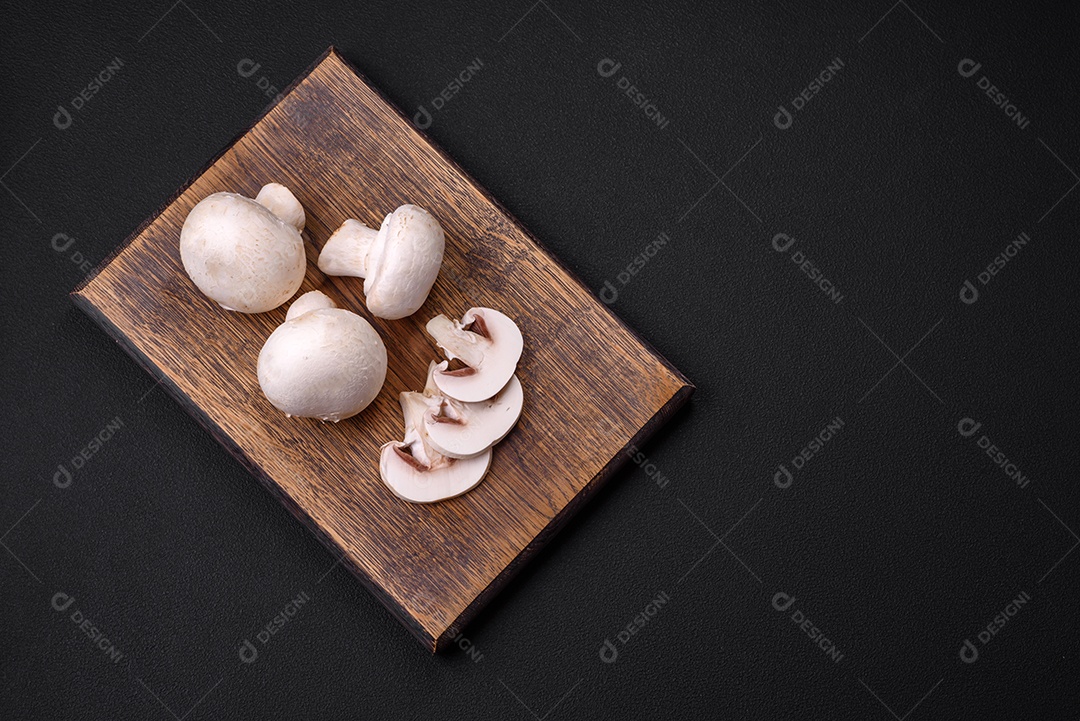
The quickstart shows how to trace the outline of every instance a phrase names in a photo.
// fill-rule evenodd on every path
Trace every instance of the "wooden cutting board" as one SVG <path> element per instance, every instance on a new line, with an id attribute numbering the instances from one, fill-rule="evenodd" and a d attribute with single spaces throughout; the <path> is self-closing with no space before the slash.
<path id="1" fill-rule="evenodd" d="M 627 459 L 626 446 L 641 444 L 687 400 L 694 388 L 678 371 L 640 340 L 498 203 L 330 48 L 286 93 L 143 226 L 73 294 L 74 301 L 139 362 L 351 570 L 429 650 L 441 650 Z M 256 360 L 263 342 L 283 320 L 287 305 L 259 316 L 228 312 L 201 295 L 184 273 L 178 250 L 180 228 L 193 205 L 215 191 L 234 191 L 252 197 L 268 182 L 282 182 L 298 196 L 307 214 L 308 273 L 300 293 L 316 288 L 369 320 L 383 337 L 390 357 L 386 383 L 376 401 L 361 414 L 336 424 L 285 417 L 265 400 L 256 381 Z M 518 321 L 526 344 L 518 371 L 525 393 L 525 409 L 517 427 L 495 450 L 490 473 L 479 487 L 462 497 L 432 505 L 414 505 L 396 498 L 379 479 L 378 457 L 381 444 L 404 436 L 398 393 L 422 388 L 428 361 L 441 357 L 423 325 L 439 312 L 455 318 L 472 306 L 494 307 Z M 316 266 L 318 251 L 341 222 L 354 217 L 376 228 L 386 213 L 409 201 L 424 206 L 440 220 L 448 239 L 443 269 L 426 304 L 412 317 L 393 322 L 372 317 L 365 308 L 361 279 L 325 277 Z"/>

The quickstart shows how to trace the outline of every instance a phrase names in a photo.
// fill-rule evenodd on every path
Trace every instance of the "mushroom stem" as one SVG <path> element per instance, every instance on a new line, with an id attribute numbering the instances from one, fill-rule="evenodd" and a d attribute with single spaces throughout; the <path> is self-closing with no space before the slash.
<path id="1" fill-rule="evenodd" d="M 427 331 L 444 351 L 448 359 L 453 359 L 457 358 L 469 366 L 474 368 L 480 364 L 484 357 L 484 349 L 479 345 L 486 341 L 490 344 L 489 340 L 478 334 L 463 330 L 461 325 L 440 314 L 429 321 L 426 326 Z"/>
<path id="2" fill-rule="evenodd" d="M 303 230 L 306 220 L 305 214 L 302 206 L 293 194 L 283 185 L 276 183 L 270 183 L 263 186 L 255 198 L 256 202 L 263 206 L 285 223 L 295 228 L 298 232 Z"/>
<path id="3" fill-rule="evenodd" d="M 435 470 L 451 465 L 454 460 L 437 452 L 430 444 L 424 422 L 425 415 L 431 411 L 431 404 L 428 398 L 421 393 L 413 392 L 403 392 L 398 395 L 402 407 L 405 427 L 404 445 L 409 447 L 412 457 L 427 470 Z"/>
<path id="4" fill-rule="evenodd" d="M 379 235 L 379 231 L 371 228 L 356 220 L 348 219 L 337 229 L 324 246 L 319 256 L 318 263 L 320 270 L 329 275 L 338 276 L 366 277 L 369 252 Z"/>

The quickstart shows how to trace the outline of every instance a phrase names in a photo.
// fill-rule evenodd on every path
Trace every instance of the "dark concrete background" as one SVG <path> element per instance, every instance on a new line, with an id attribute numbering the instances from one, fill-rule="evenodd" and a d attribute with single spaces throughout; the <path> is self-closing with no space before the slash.
<path id="1" fill-rule="evenodd" d="M 900 3 L 604 4 L 584 8 L 552 0 L 428 7 L 410 3 L 163 3 L 5 3 L 0 208 L 4 435 L 0 565 L 0 718 L 715 718 L 1075 718 L 1078 710 L 1077 616 L 1080 502 L 1076 481 L 1078 178 L 1077 6 Z M 69 290 L 270 102 L 261 84 L 284 87 L 332 43 L 408 114 L 431 112 L 429 133 L 596 291 L 615 286 L 614 310 L 699 385 L 691 405 L 478 618 L 452 654 L 433 658 L 295 521 L 66 297 Z M 671 240 L 624 284 L 618 276 L 660 232 Z M 805 463 L 792 461 L 834 418 L 843 424 Z M 432 100 L 478 59 L 482 64 L 440 110 Z M 994 84 L 1026 121 L 1018 125 L 978 87 Z M 1020 486 L 979 445 L 992 443 L 1028 481 Z M 839 68 L 798 111 L 792 101 L 832 64 Z M 257 634 L 287 607 L 297 612 L 263 644 Z M 983 285 L 978 276 L 1009 246 L 1012 257 Z M 107 80 L 76 109 L 71 101 L 101 73 Z M 839 304 L 809 278 L 814 269 L 835 287 Z M 260 652 L 250 665 L 238 658 L 245 638 Z M 77 622 L 84 617 L 109 640 L 96 643 Z M 974 303 L 961 302 L 965 280 L 980 292 Z M 782 105 L 793 117 L 786 130 L 773 121 Z M 613 664 L 600 658 L 606 639 L 619 653 Z M 236 69 L 245 58 L 261 66 L 248 78 Z M 647 100 L 644 108 L 619 87 L 633 85 Z"/>

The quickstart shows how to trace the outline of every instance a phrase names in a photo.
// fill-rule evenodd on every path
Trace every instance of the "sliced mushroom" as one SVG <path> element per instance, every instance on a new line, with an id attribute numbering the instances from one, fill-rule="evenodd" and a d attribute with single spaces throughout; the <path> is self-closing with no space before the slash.
<path id="1" fill-rule="evenodd" d="M 382 445 L 380 459 L 380 474 L 383 481 L 394 494 L 406 501 L 417 503 L 432 503 L 464 494 L 479 484 L 489 470 L 492 456 L 491 447 L 468 459 L 456 459 L 445 456 L 432 447 L 424 423 L 424 416 L 431 412 L 431 398 L 422 393 L 404 391 L 399 397 L 403 411 L 405 433 L 404 442 L 393 441 Z"/>
<path id="2" fill-rule="evenodd" d="M 304 228 L 305 216 L 302 206 L 287 188 L 275 183 L 264 186 L 255 200 L 235 193 L 220 192 L 209 195 L 193 207 L 186 218 L 180 233 L 180 255 L 186 272 L 202 293 L 226 309 L 249 313 L 265 312 L 280 306 L 296 293 L 302 283 L 306 269 L 306 258 L 300 231 Z"/>
<path id="3" fill-rule="evenodd" d="M 429 212 L 415 205 L 403 205 L 385 217 L 378 232 L 355 220 L 346 220 L 331 237 L 321 251 L 318 262 L 319 269 L 328 275 L 364 277 L 364 291 L 367 307 L 374 316 L 389 319 L 399 319 L 411 315 L 423 305 L 438 275 L 442 262 L 445 245 L 445 236 L 439 223 Z"/>
<path id="4" fill-rule="evenodd" d="M 523 348 L 523 337 L 515 322 L 501 312 L 488 308 L 470 308 L 459 321 L 452 321 L 442 314 L 428 321 L 426 328 L 449 360 L 459 360 L 465 364 L 464 368 L 453 370 L 446 368 L 434 372 L 434 383 L 443 394 L 459 401 L 472 402 L 487 400 L 504 388 L 513 376 Z"/>
<path id="5" fill-rule="evenodd" d="M 447 360 L 439 364 L 432 362 L 429 366 L 427 384 L 423 394 L 429 398 L 428 410 L 424 416 L 424 424 L 430 446 L 443 455 L 453 458 L 467 458 L 480 454 L 503 439 L 508 434 L 520 417 L 523 405 L 523 392 L 521 384 L 516 375 L 512 376 L 503 388 L 489 399 L 477 402 L 461 402 L 443 395 L 434 382 L 434 373 L 447 369 Z"/>
<path id="6" fill-rule="evenodd" d="M 259 354 L 257 372 L 260 385 L 268 400 L 277 408 L 290 416 L 312 417 L 335 422 L 359 413 L 375 399 L 384 383 L 387 367 L 387 355 L 385 345 L 374 328 L 363 317 L 344 309 L 336 308 L 331 300 L 319 291 L 311 291 L 298 298 L 290 308 L 285 322 L 270 335 Z"/>

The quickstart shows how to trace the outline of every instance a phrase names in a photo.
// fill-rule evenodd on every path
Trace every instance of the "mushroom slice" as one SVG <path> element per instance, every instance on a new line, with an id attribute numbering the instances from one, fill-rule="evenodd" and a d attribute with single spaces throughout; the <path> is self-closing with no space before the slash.
<path id="1" fill-rule="evenodd" d="M 446 370 L 448 363 L 444 360 L 441 364 L 430 363 L 425 393 L 429 398 L 429 409 L 424 416 L 424 424 L 430 446 L 438 452 L 452 458 L 470 458 L 483 452 L 503 439 L 518 421 L 523 408 L 523 392 L 521 384 L 516 375 L 511 377 L 505 386 L 491 398 L 476 402 L 460 402 L 441 394 L 433 380 L 434 372 Z"/>
<path id="2" fill-rule="evenodd" d="M 442 314 L 428 321 L 426 328 L 449 360 L 459 359 L 466 367 L 456 370 L 436 370 L 433 375 L 435 384 L 442 394 L 462 402 L 475 402 L 487 400 L 504 388 L 514 374 L 523 349 L 523 337 L 515 322 L 501 312 L 488 308 L 470 308 L 459 321 L 452 321 Z"/>
<path id="3" fill-rule="evenodd" d="M 468 492 L 482 481 L 490 466 L 492 453 L 490 448 L 475 456 L 465 459 L 450 458 L 440 453 L 430 445 L 423 419 L 430 411 L 433 399 L 422 393 L 404 392 L 399 395 L 405 421 L 405 442 L 393 441 L 382 445 L 380 459 L 380 474 L 383 481 L 392 492 L 403 500 L 416 503 L 431 503 L 455 497 Z"/>

